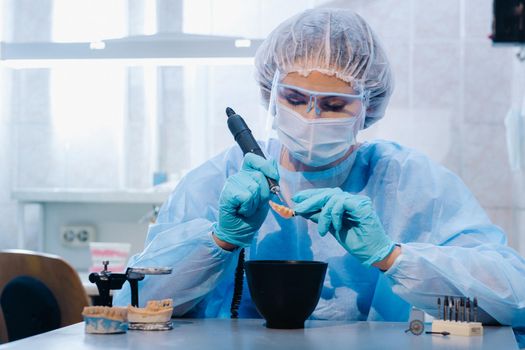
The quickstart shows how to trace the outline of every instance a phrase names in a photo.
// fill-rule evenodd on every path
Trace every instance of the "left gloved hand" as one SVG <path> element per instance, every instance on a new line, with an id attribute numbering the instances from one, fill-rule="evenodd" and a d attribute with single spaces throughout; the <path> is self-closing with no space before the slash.
<path id="1" fill-rule="evenodd" d="M 318 231 L 322 237 L 330 232 L 345 249 L 363 264 L 369 266 L 386 258 L 392 251 L 395 246 L 394 242 L 387 236 L 379 219 L 373 207 L 369 197 L 347 193 L 338 188 L 323 188 L 319 189 L 311 189 L 302 191 L 293 196 L 292 200 L 297 204 L 294 209 L 297 214 L 307 217 L 318 224 Z"/>

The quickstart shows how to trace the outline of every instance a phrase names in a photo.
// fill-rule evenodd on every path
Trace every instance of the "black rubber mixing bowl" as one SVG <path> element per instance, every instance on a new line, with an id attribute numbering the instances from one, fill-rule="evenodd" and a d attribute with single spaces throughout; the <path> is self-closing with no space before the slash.
<path id="1" fill-rule="evenodd" d="M 271 328 L 291 329 L 296 328 L 304 328 L 304 323 L 314 310 L 319 300 L 322 289 L 327 267 L 327 263 L 315 261 L 270 260 L 253 260 L 245 262 L 245 268 L 250 294 L 258 311 L 266 321 L 266 327 Z"/>

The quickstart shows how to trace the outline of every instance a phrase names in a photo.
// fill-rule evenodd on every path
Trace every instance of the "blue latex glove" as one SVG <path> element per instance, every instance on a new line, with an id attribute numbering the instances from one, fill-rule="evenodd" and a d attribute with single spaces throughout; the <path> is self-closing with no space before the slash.
<path id="1" fill-rule="evenodd" d="M 307 217 L 317 223 L 320 235 L 325 236 L 329 231 L 343 247 L 363 264 L 369 266 L 386 258 L 391 252 L 395 246 L 394 242 L 387 236 L 373 207 L 369 197 L 347 193 L 338 188 L 307 189 L 296 194 L 292 199 L 297 204 L 294 209 L 296 213 Z"/>
<path id="2" fill-rule="evenodd" d="M 265 175 L 278 181 L 279 177 L 277 165 L 274 160 L 267 160 L 259 156 L 252 153 L 247 153 L 244 158 L 243 164 L 241 170 L 227 179 L 220 196 L 219 201 L 219 215 L 218 222 L 214 228 L 215 235 L 221 240 L 240 247 L 246 247 L 250 245 L 256 231 L 260 228 L 266 217 L 269 209 L 268 199 L 272 196 Z"/>

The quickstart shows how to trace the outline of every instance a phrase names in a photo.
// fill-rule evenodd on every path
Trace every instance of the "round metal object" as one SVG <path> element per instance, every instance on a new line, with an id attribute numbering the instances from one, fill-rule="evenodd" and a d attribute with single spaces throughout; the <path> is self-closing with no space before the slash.
<path id="1" fill-rule="evenodd" d="M 422 321 L 420 320 L 412 320 L 409 325 L 409 329 L 412 334 L 417 335 L 421 335 L 424 331 L 424 325 Z"/>

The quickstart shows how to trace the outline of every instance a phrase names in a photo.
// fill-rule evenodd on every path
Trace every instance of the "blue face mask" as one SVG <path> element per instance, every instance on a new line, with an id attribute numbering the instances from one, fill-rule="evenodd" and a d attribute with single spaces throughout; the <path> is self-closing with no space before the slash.
<path id="1" fill-rule="evenodd" d="M 277 105 L 275 124 L 279 139 L 295 159 L 306 165 L 317 167 L 326 165 L 339 159 L 356 143 L 356 136 L 359 129 L 358 123 L 362 118 L 362 114 L 356 117 L 338 118 L 330 118 L 307 119 L 301 116 L 301 114 L 290 109 L 282 105 Z"/>

